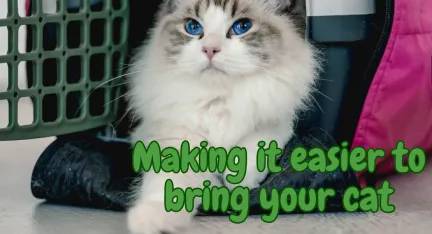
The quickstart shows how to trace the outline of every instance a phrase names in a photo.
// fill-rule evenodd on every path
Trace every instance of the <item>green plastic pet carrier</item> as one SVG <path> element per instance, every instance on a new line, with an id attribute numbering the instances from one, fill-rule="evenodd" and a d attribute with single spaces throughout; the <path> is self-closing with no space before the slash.
<path id="1" fill-rule="evenodd" d="M 118 107 L 117 100 L 122 82 L 123 65 L 128 52 L 127 41 L 129 18 L 129 1 L 121 0 L 105 0 L 101 1 L 87 0 L 7 0 L 7 8 L 4 15 L 0 14 L 0 44 L 4 44 L 3 52 L 0 46 L 0 140 L 18 140 L 63 135 L 99 127 L 109 124 L 115 120 Z M 28 100 L 28 106 L 33 109 L 32 121 L 24 124 L 20 122 L 21 107 L 26 102 L 22 100 Z M 26 85 L 20 85 L 21 71 L 26 71 Z M 26 44 L 22 50 L 19 45 L 22 36 L 26 37 Z"/>

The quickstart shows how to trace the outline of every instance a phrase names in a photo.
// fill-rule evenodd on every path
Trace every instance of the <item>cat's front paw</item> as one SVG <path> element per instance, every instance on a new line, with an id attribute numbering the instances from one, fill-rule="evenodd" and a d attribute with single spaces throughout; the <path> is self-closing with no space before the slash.
<path id="1" fill-rule="evenodd" d="M 134 207 L 128 211 L 128 227 L 130 232 L 138 234 L 151 234 L 172 233 L 176 233 L 181 231 L 187 227 L 191 220 L 193 215 L 184 210 L 177 212 L 167 212 L 164 207 L 164 202 L 159 202 L 148 201 L 139 203 Z"/>
<path id="2" fill-rule="evenodd" d="M 264 181 L 268 174 L 268 172 L 260 172 L 256 169 L 250 169 L 248 170 L 247 170 L 245 178 L 238 184 L 232 184 L 227 181 L 226 177 L 228 174 L 232 174 L 232 172 L 225 172 L 224 175 L 225 186 L 229 189 L 232 190 L 238 186 L 247 187 L 251 190 L 260 186 L 260 183 Z"/>

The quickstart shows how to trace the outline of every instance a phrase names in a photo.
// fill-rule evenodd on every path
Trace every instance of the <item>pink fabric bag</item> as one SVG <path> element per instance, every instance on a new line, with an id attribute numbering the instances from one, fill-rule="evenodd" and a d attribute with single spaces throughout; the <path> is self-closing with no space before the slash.
<path id="1" fill-rule="evenodd" d="M 395 0 L 394 18 L 391 32 L 385 52 L 371 85 L 359 120 L 354 140 L 353 147 L 380 148 L 385 149 L 389 154 L 384 158 L 380 158 L 377 162 L 377 168 L 376 177 L 394 173 L 394 162 L 390 152 L 400 140 L 404 141 L 408 149 L 416 147 L 422 148 L 430 155 L 432 148 L 432 73 L 431 69 L 432 61 L 432 0 Z M 358 173 L 358 177 L 362 186 L 366 185 L 366 173 Z"/>

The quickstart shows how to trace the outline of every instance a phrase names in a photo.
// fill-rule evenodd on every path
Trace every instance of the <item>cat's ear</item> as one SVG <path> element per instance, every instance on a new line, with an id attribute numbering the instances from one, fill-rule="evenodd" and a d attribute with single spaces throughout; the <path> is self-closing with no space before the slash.
<path id="1" fill-rule="evenodd" d="M 162 0 L 160 6 L 158 16 L 158 18 L 160 18 L 172 13 L 178 9 L 180 4 L 180 1 L 182 0 Z"/>
<path id="2" fill-rule="evenodd" d="M 167 12 L 171 13 L 175 11 L 179 6 L 180 2 L 180 0 L 163 0 L 162 3 L 161 8 L 164 8 Z"/>
<path id="3" fill-rule="evenodd" d="M 276 13 L 282 14 L 297 15 L 305 15 L 306 13 L 306 0 L 265 0 L 268 5 L 273 9 L 274 9 Z"/>
<path id="4" fill-rule="evenodd" d="M 281 14 L 289 12 L 293 5 L 295 1 L 296 0 L 265 0 L 269 7 L 275 11 L 276 12 Z"/>
<path id="5" fill-rule="evenodd" d="M 266 2 L 276 13 L 277 14 L 285 16 L 291 19 L 291 20 L 295 25 L 301 35 L 303 36 L 305 35 L 306 23 L 306 0 L 265 0 Z"/>

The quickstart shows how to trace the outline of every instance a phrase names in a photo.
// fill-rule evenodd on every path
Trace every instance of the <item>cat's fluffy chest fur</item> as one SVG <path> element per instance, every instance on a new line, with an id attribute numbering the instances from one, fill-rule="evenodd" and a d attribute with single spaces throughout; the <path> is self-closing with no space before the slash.
<path id="1" fill-rule="evenodd" d="M 236 145 L 241 138 L 259 129 L 274 126 L 284 127 L 289 133 L 289 125 L 293 120 L 295 107 L 299 105 L 301 100 L 292 97 L 298 93 L 292 91 L 293 87 L 286 81 L 286 75 L 291 73 L 288 71 L 273 71 L 277 76 L 284 77 L 279 79 L 267 74 L 260 74 L 240 79 L 227 85 L 218 86 L 201 81 L 196 77 L 191 77 L 186 74 L 177 75 L 144 73 L 144 77 L 136 77 L 137 81 L 134 85 L 136 113 L 144 119 L 141 127 L 134 132 L 135 140 L 161 140 L 165 137 L 189 140 L 199 139 L 208 141 L 211 145 L 220 146 L 228 148 Z M 192 136 L 195 139 L 187 139 Z"/>

